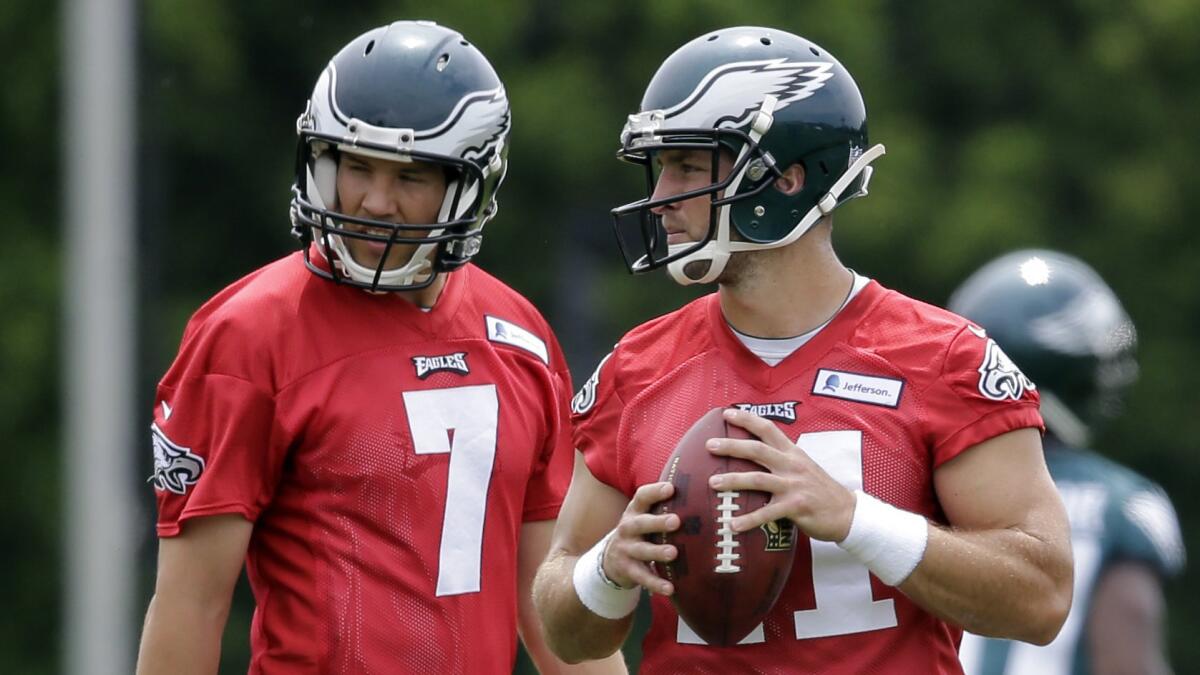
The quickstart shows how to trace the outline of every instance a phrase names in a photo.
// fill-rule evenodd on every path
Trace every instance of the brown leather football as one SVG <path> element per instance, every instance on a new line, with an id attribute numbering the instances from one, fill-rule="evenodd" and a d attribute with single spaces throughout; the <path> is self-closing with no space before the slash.
<path id="1" fill-rule="evenodd" d="M 718 492 L 708 486 L 709 476 L 722 473 L 766 470 L 752 461 L 712 454 L 704 445 L 711 438 L 751 438 L 743 428 L 725 423 L 721 408 L 714 408 L 698 420 L 679 441 L 663 469 L 660 480 L 674 484 L 674 496 L 655 505 L 655 513 L 676 513 L 681 519 L 680 529 L 662 536 L 661 541 L 677 546 L 679 556 L 669 563 L 655 563 L 659 575 L 675 584 L 672 600 L 681 619 L 709 645 L 724 646 L 737 644 L 754 630 L 776 602 L 793 566 L 795 539 L 794 524 L 785 519 L 739 534 L 725 528 L 723 522 L 733 517 L 753 511 L 766 504 L 771 495 L 761 491 Z"/>

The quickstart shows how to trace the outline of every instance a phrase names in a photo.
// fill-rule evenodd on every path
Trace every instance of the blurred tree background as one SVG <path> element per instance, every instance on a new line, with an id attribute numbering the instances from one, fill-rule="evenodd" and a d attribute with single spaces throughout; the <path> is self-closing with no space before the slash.
<path id="1" fill-rule="evenodd" d="M 286 215 L 294 154 L 294 121 L 327 59 L 346 41 L 370 27 L 400 18 L 428 18 L 459 29 L 488 55 L 508 87 L 514 118 L 510 171 L 479 262 L 533 299 L 558 330 L 577 380 L 583 379 L 623 331 L 696 295 L 664 278 L 632 279 L 624 272 L 610 231 L 608 208 L 639 196 L 640 173 L 612 159 L 621 126 L 658 63 L 684 41 L 713 28 L 739 24 L 770 25 L 802 34 L 831 50 L 855 74 L 869 106 L 872 140 L 887 144 L 868 198 L 839 212 L 836 238 L 846 264 L 918 298 L 941 305 L 958 282 L 984 261 L 1015 247 L 1047 246 L 1079 255 L 1098 269 L 1120 295 L 1140 329 L 1142 374 L 1125 415 L 1099 443 L 1100 450 L 1161 482 L 1175 500 L 1192 554 L 1200 550 L 1200 472 L 1196 334 L 1200 333 L 1200 240 L 1190 226 L 1200 215 L 1193 163 L 1200 147 L 1194 123 L 1200 106 L 1200 4 L 1186 0 L 941 2 L 922 0 L 829 2 L 680 0 L 587 2 L 541 0 L 334 3 L 311 0 L 144 0 L 139 3 L 139 168 L 140 392 L 146 415 L 130 424 L 148 425 L 154 383 L 173 358 L 186 318 L 211 294 L 250 270 L 293 249 Z M 0 175 L 8 232 L 0 251 L 0 435 L 8 448 L 0 481 L 0 593 L 8 609 L 0 618 L 0 671 L 16 673 L 57 673 L 62 600 L 60 402 L 61 295 L 69 284 L 88 282 L 63 275 L 60 169 L 72 154 L 60 146 L 60 7 L 32 0 L 0 2 L 0 35 L 10 54 L 1 64 L 0 133 L 9 148 Z M 1170 654 L 1181 672 L 1200 662 L 1200 609 L 1185 599 L 1200 597 L 1200 576 L 1192 572 L 1170 586 Z M 249 615 L 244 587 L 227 634 L 223 672 L 245 672 Z M 140 612 L 149 598 L 155 557 L 151 489 L 145 488 L 141 521 L 128 524 L 142 534 Z M 134 452 L 143 475 L 150 475 L 152 458 L 148 441 Z"/>

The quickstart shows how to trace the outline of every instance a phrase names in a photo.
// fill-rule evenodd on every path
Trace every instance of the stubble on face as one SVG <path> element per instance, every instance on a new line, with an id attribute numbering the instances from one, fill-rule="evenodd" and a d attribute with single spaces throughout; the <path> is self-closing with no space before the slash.
<path id="1" fill-rule="evenodd" d="M 724 268 L 717 279 L 717 283 L 733 290 L 739 290 L 749 286 L 761 275 L 761 265 L 764 254 L 768 254 L 770 250 L 763 251 L 738 251 L 731 254 Z"/>

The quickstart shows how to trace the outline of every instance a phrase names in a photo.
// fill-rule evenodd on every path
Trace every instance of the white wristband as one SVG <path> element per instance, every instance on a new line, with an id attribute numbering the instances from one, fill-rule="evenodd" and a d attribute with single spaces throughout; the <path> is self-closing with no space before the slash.
<path id="1" fill-rule="evenodd" d="M 860 490 L 856 490 L 856 505 L 848 536 L 837 545 L 862 563 L 882 581 L 889 586 L 897 586 L 907 579 L 923 558 L 928 540 L 928 523 L 923 516 L 896 508 Z"/>
<path id="2" fill-rule="evenodd" d="M 618 586 L 604 575 L 602 565 L 604 553 L 611 538 L 615 535 L 614 531 L 606 535 L 585 553 L 578 558 L 573 573 L 573 584 L 578 598 L 585 607 L 602 618 L 613 620 L 624 618 L 636 608 L 640 597 L 640 589 L 636 586 L 628 589 Z"/>

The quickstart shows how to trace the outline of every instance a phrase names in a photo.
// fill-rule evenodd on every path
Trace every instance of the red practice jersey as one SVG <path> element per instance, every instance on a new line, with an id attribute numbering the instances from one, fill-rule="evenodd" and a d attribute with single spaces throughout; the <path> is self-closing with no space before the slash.
<path id="1" fill-rule="evenodd" d="M 517 546 L 522 523 L 555 518 L 570 478 L 573 455 L 569 428 L 569 376 L 560 348 L 545 321 L 525 299 L 473 265 L 450 274 L 435 308 L 427 312 L 392 294 L 372 294 L 316 277 L 297 253 L 260 269 L 224 290 L 195 313 L 185 332 L 178 357 L 158 387 L 153 429 L 159 536 L 174 537 L 188 518 L 236 513 L 255 523 L 246 565 L 257 606 L 253 622 L 251 673 L 510 673 L 517 653 Z"/>
<path id="2" fill-rule="evenodd" d="M 576 443 L 594 476 L 630 497 L 640 485 L 657 481 L 665 461 L 684 432 L 704 413 L 716 406 L 740 406 L 772 420 L 837 481 L 940 523 L 945 521 L 934 492 L 932 471 L 974 444 L 1013 429 L 1042 426 L 1032 385 L 982 332 L 955 315 L 918 302 L 871 282 L 812 340 L 772 368 L 743 346 L 724 321 L 717 295 L 710 295 L 627 333 L 575 397 Z M 798 537 L 794 568 L 779 600 L 762 625 L 737 647 L 707 647 L 678 617 L 669 599 L 652 595 L 653 622 L 644 642 L 643 673 L 804 673 L 881 675 L 961 673 L 956 653 L 961 631 L 918 608 L 897 590 L 883 584 L 835 544 Z"/>

